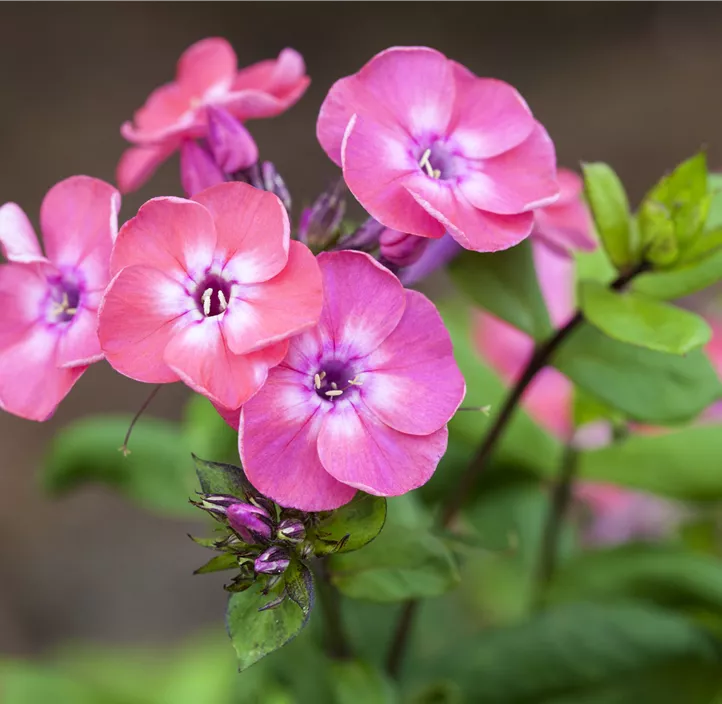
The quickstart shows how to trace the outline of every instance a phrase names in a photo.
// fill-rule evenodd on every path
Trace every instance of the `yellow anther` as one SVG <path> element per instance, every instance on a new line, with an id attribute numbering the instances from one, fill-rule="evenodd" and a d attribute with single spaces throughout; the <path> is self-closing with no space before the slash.
<path id="1" fill-rule="evenodd" d="M 358 379 L 358 375 L 352 379 L 348 381 L 349 386 L 359 386 L 364 385 L 362 381 Z"/>
<path id="2" fill-rule="evenodd" d="M 314 386 L 317 390 L 321 388 L 321 378 L 320 374 L 316 373 L 314 376 Z"/>
<path id="3" fill-rule="evenodd" d="M 329 397 L 337 397 L 342 395 L 343 394 L 343 390 L 335 389 L 334 390 L 330 390 L 325 392 L 325 395 Z"/>
<path id="4" fill-rule="evenodd" d="M 337 390 L 338 388 L 337 383 L 335 382 L 331 382 L 331 386 L 333 390 Z"/>
<path id="5" fill-rule="evenodd" d="M 203 312 L 206 317 L 210 316 L 211 302 L 211 297 L 213 293 L 213 288 L 207 288 L 201 296 L 201 300 L 203 304 Z"/>
<path id="6" fill-rule="evenodd" d="M 223 312 L 227 309 L 228 305 L 224 294 L 222 290 L 218 290 L 218 295 L 220 311 Z"/>

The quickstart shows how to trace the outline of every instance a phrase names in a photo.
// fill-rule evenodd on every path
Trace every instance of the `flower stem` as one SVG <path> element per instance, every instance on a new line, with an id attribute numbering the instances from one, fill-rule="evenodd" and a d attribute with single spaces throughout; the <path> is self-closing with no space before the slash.
<path id="1" fill-rule="evenodd" d="M 125 436 L 123 444 L 119 449 L 125 457 L 130 453 L 128 446 L 129 441 L 134 428 L 137 422 L 143 414 L 163 386 L 163 384 L 159 384 L 155 386 L 132 419 Z"/>
<path id="2" fill-rule="evenodd" d="M 560 346 L 584 320 L 582 310 L 577 310 L 573 317 L 549 338 L 537 346 L 517 382 L 510 390 L 497 416 L 456 487 L 443 506 L 440 521 L 441 525 L 446 528 L 453 522 L 478 478 L 483 472 L 524 393 L 539 371 L 543 369 Z M 411 601 L 406 604 L 397 624 L 387 662 L 389 673 L 395 675 L 400 669 L 416 610 L 416 602 Z M 627 272 L 621 275 L 610 284 L 611 290 L 622 290 L 636 276 L 648 270 L 650 265 L 643 261 Z"/>
<path id="3" fill-rule="evenodd" d="M 316 563 L 314 571 L 317 577 L 316 581 L 320 594 L 321 608 L 324 619 L 324 635 L 325 639 L 324 647 L 328 656 L 332 659 L 338 660 L 352 658 L 352 653 L 343 624 L 339 591 L 331 583 L 326 562 L 322 559 Z"/>
<path id="4" fill-rule="evenodd" d="M 544 592 L 552 579 L 556 568 L 559 549 L 559 540 L 563 524 L 573 492 L 573 485 L 578 465 L 578 452 L 571 444 L 567 444 L 564 449 L 559 477 L 553 487 L 551 494 L 548 512 L 542 535 L 534 603 L 537 607 L 542 603 Z"/>

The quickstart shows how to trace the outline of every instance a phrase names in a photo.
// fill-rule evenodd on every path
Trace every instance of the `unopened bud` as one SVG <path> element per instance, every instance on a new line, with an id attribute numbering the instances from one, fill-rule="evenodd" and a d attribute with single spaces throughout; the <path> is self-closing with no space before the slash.
<path id="1" fill-rule="evenodd" d="M 363 224 L 347 237 L 341 240 L 337 249 L 351 249 L 365 251 L 369 252 L 377 248 L 379 244 L 379 239 L 382 232 L 387 228 L 373 218 L 368 218 Z"/>
<path id="2" fill-rule="evenodd" d="M 290 563 L 290 559 L 287 552 L 281 548 L 277 547 L 270 547 L 258 556 L 254 563 L 254 568 L 257 573 L 272 574 L 282 574 L 288 567 Z"/>
<path id="3" fill-rule="evenodd" d="M 278 528 L 278 534 L 279 538 L 294 542 L 300 542 L 305 539 L 306 531 L 303 522 L 298 519 L 292 518 L 281 521 Z"/>
<path id="4" fill-rule="evenodd" d="M 236 503 L 226 508 L 226 514 L 231 527 L 246 543 L 253 544 L 270 540 L 272 534 L 271 525 L 272 521 L 268 513 L 263 508 L 244 503 Z"/>
<path id="5" fill-rule="evenodd" d="M 180 155 L 181 182 L 186 195 L 190 197 L 212 186 L 222 183 L 226 180 L 223 172 L 215 162 L 210 152 L 193 140 L 185 140 L 181 146 Z"/>
<path id="6" fill-rule="evenodd" d="M 204 495 L 201 502 L 194 504 L 207 511 L 219 515 L 226 515 L 227 508 L 232 505 L 238 503 L 238 498 L 230 495 Z"/>
<path id="7" fill-rule="evenodd" d="M 237 180 L 245 182 L 260 190 L 264 190 L 272 193 L 280 199 L 286 209 L 290 212 L 291 206 L 291 197 L 285 183 L 272 162 L 265 161 L 262 165 L 256 163 L 245 169 L 239 171 L 233 176 Z"/>
<path id="8" fill-rule="evenodd" d="M 429 241 L 429 239 L 387 228 L 381 232 L 379 240 L 381 256 L 390 263 L 400 267 L 408 266 L 419 260 L 425 249 Z"/>
<path id="9" fill-rule="evenodd" d="M 430 240 L 417 261 L 409 266 L 402 268 L 397 274 L 401 282 L 406 286 L 413 285 L 449 263 L 460 253 L 465 250 L 447 233 L 440 238 Z"/>
<path id="10" fill-rule="evenodd" d="M 209 105 L 206 109 L 208 124 L 208 146 L 217 166 L 227 175 L 249 167 L 258 161 L 258 148 L 251 135 L 245 127 L 225 109 Z"/>
<path id="11" fill-rule="evenodd" d="M 301 216 L 298 231 L 299 240 L 308 245 L 313 249 L 320 250 L 332 243 L 338 238 L 340 228 L 346 209 L 346 202 L 343 196 L 344 185 L 341 179 L 330 188 L 318 197 L 311 207 L 304 210 Z"/>

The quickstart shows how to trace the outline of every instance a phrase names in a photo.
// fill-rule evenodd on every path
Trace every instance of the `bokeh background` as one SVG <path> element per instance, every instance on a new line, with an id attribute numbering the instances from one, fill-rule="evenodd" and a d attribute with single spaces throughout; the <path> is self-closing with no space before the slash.
<path id="1" fill-rule="evenodd" d="M 241 66 L 275 55 L 287 45 L 304 54 L 313 83 L 301 103 L 279 118 L 249 125 L 264 158 L 275 162 L 291 188 L 297 207 L 327 185 L 337 172 L 315 140 L 315 118 L 331 82 L 358 69 L 373 54 L 391 45 L 422 44 L 435 47 L 481 74 L 506 79 L 520 90 L 556 142 L 560 164 L 573 167 L 584 159 L 609 161 L 623 178 L 633 201 L 668 168 L 707 144 L 712 166 L 722 165 L 722 5 L 713 3 L 273 3 L 0 3 L 0 201 L 18 201 L 35 220 L 43 193 L 60 179 L 80 172 L 113 181 L 115 166 L 124 146 L 118 130 L 153 88 L 173 77 L 175 60 L 188 45 L 205 36 L 224 35 L 235 45 Z M 91 368 L 50 422 L 40 425 L 0 414 L 0 655 L 36 656 L 72 639 L 111 644 L 164 644 L 174 642 L 204 626 L 219 628 L 225 601 L 220 578 L 190 576 L 206 556 L 185 537 L 193 525 L 152 517 L 102 487 L 91 487 L 55 501 L 47 499 L 38 488 L 37 471 L 52 434 L 75 418 L 100 412 L 134 412 L 143 401 L 149 388 L 119 376 L 102 363 Z M 170 161 L 141 192 L 124 199 L 122 221 L 133 215 L 141 203 L 155 195 L 180 194 L 176 160 Z M 177 419 L 186 391 L 179 385 L 164 388 L 152 406 L 153 414 Z"/>

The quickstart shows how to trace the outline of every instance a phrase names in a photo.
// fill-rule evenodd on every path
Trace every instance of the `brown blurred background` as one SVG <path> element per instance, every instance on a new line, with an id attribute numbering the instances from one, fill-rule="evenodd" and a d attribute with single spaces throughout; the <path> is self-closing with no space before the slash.
<path id="1" fill-rule="evenodd" d="M 157 85 L 172 78 L 176 59 L 187 45 L 206 36 L 223 35 L 232 42 L 243 65 L 274 56 L 287 45 L 303 53 L 314 83 L 299 105 L 278 119 L 250 124 L 263 158 L 275 161 L 298 203 L 310 200 L 337 172 L 315 141 L 315 117 L 331 82 L 356 70 L 376 52 L 394 44 L 433 45 L 479 74 L 506 79 L 518 88 L 556 141 L 560 164 L 573 166 L 582 160 L 607 160 L 619 171 L 634 201 L 667 168 L 707 144 L 712 166 L 722 164 L 722 5 L 694 3 L 228 3 L 58 3 L 0 4 L 0 201 L 19 202 L 35 221 L 42 196 L 58 180 L 80 172 L 113 181 L 115 165 L 124 146 L 118 127 Z M 219 579 L 190 575 L 205 556 L 184 535 L 191 526 L 147 515 L 104 488 L 88 488 L 55 502 L 43 497 L 37 485 L 37 467 L 52 433 L 76 417 L 102 412 L 134 412 L 149 389 L 115 374 L 101 363 L 85 375 L 51 421 L 40 425 L 0 414 L 0 653 L 34 654 L 72 638 L 117 643 L 163 643 L 221 620 L 225 605 Z M 141 192 L 126 198 L 120 216 L 125 221 L 150 196 L 181 193 L 174 159 Z M 186 392 L 177 385 L 162 390 L 151 413 L 177 418 Z"/>

